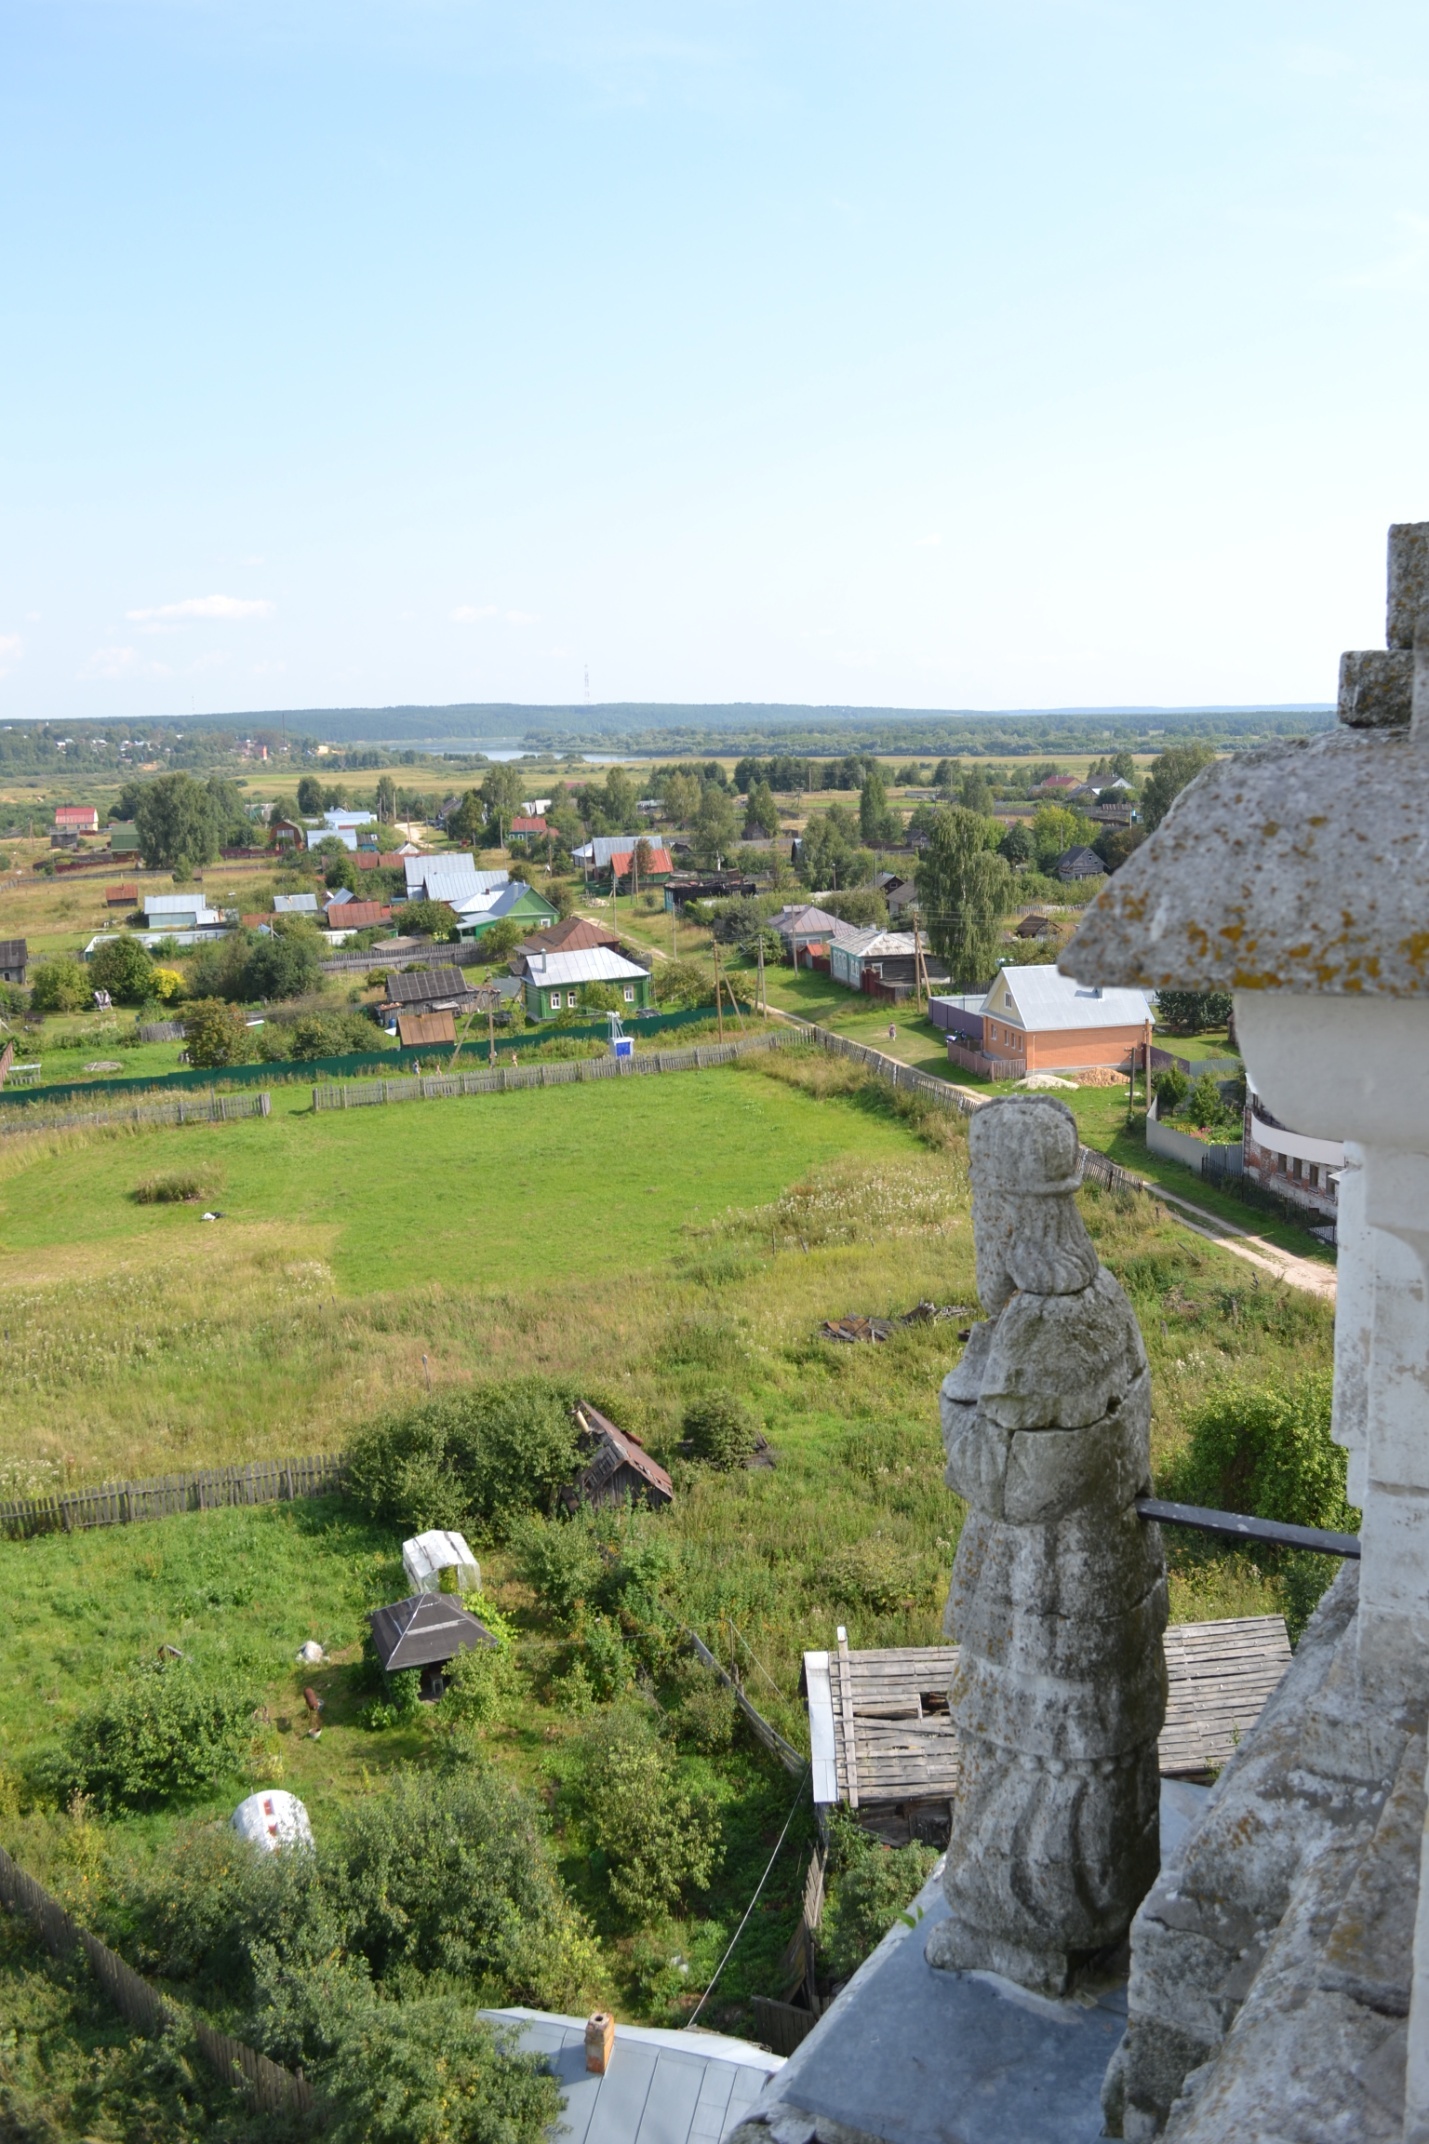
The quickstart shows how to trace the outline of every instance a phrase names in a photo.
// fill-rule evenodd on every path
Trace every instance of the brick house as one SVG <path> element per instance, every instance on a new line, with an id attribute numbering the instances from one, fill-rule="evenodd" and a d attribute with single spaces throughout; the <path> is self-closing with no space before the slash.
<path id="1" fill-rule="evenodd" d="M 1101 1067 L 1123 1069 L 1129 1065 L 1133 1050 L 1152 1041 L 1152 1012 L 1146 992 L 1130 988 L 1103 988 L 1081 985 L 1049 964 L 1002 967 L 984 996 L 938 997 L 929 1001 L 933 1023 L 947 1033 L 949 1062 L 989 1078 L 1019 1078 L 1045 1071 L 1064 1073 Z"/>
<path id="2" fill-rule="evenodd" d="M 1255 1093 L 1248 1088 L 1244 1111 L 1243 1174 L 1262 1187 L 1333 1221 L 1337 1212 L 1339 1176 L 1346 1162 L 1342 1143 L 1307 1137 L 1282 1124 Z"/>

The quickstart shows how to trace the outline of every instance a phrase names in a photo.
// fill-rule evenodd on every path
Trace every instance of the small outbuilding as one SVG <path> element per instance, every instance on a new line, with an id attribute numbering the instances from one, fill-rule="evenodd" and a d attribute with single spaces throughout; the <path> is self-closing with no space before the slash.
<path id="1" fill-rule="evenodd" d="M 446 1685 L 442 1671 L 459 1653 L 497 1644 L 496 1638 L 478 1619 L 459 1606 L 455 1598 L 437 1593 L 419 1592 L 413 1596 L 370 1613 L 368 1619 L 379 1664 L 388 1676 L 410 1669 L 421 1670 L 421 1696 L 432 1700 L 440 1697 Z"/>
<path id="2" fill-rule="evenodd" d="M 481 1583 L 480 1566 L 463 1535 L 456 1531 L 430 1530 L 404 1542 L 402 1550 L 403 1567 L 409 1583 L 417 1593 L 441 1593 L 440 1573 L 446 1569 L 454 1569 L 458 1591 L 479 1590 Z"/>
<path id="3" fill-rule="evenodd" d="M 400 1043 L 403 1048 L 454 1045 L 456 1040 L 455 1014 L 450 1011 L 427 1013 L 397 1014 L 397 1026 Z"/>
<path id="4" fill-rule="evenodd" d="M 26 939 L 0 939 L 0 981 L 21 985 L 25 983 L 28 959 L 28 948 Z"/>
<path id="5" fill-rule="evenodd" d="M 600 1505 L 631 1500 L 659 1509 L 673 1501 L 673 1484 L 669 1476 L 632 1434 L 623 1431 L 591 1405 L 582 1402 L 576 1409 L 576 1418 L 588 1459 L 573 1485 L 563 1495 L 569 1509 L 581 1504 Z"/>
<path id="6" fill-rule="evenodd" d="M 231 1827 L 238 1835 L 266 1852 L 276 1852 L 286 1847 L 312 1848 L 314 1843 L 309 1818 L 304 1804 L 290 1792 L 270 1787 L 252 1794 L 239 1805 L 230 1819 Z"/>

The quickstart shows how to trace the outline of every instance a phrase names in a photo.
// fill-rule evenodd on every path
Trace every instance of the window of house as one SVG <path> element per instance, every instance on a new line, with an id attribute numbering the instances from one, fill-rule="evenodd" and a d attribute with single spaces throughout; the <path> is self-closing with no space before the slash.
<path id="1" fill-rule="evenodd" d="M 634 1003 L 635 999 L 635 991 L 633 985 L 626 985 L 624 988 L 624 999 L 626 1003 Z"/>
<path id="2" fill-rule="evenodd" d="M 1291 1172 L 1294 1179 L 1299 1180 L 1302 1176 L 1302 1162 L 1299 1156 L 1293 1158 Z"/>
<path id="3" fill-rule="evenodd" d="M 1319 1169 L 1318 1165 L 1310 1165 L 1308 1169 L 1308 1180 L 1312 1188 L 1319 1188 Z"/>
<path id="4" fill-rule="evenodd" d="M 568 991 L 566 1001 L 568 1009 L 577 1009 L 578 993 L 575 991 Z"/>

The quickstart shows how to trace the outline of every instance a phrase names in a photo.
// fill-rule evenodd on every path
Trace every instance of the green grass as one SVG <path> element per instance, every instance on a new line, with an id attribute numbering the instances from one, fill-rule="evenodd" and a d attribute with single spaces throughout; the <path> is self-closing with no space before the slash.
<path id="1" fill-rule="evenodd" d="M 936 1642 L 961 1510 L 943 1484 L 937 1388 L 957 1350 L 955 1325 L 911 1326 L 878 1348 L 825 1343 L 822 1319 L 976 1300 L 961 1121 L 936 1112 L 924 1125 L 844 1062 L 782 1053 L 710 1074 L 332 1114 L 279 1113 L 266 1124 L 40 1137 L 0 1159 L 0 1313 L 6 1372 L 2 1493 L 219 1458 L 337 1446 L 370 1414 L 435 1387 L 528 1369 L 590 1379 L 671 1464 L 678 1496 L 657 1524 L 673 1551 L 666 1602 L 729 1659 L 739 1631 L 774 1684 L 740 1655 L 759 1705 L 801 1746 L 800 1655 L 845 1623 L 854 1646 Z M 399 1537 L 332 1499 L 0 1544 L 1 1837 L 16 1857 L 83 1908 L 108 1860 L 179 1853 L 189 1822 L 226 1815 L 249 1783 L 237 1777 L 188 1810 L 79 1823 L 30 1792 L 69 1722 L 116 1676 L 166 1642 L 255 1689 L 269 1717 L 255 1722 L 253 1764 L 303 1797 L 321 1833 L 398 1762 L 431 1754 L 434 1721 L 380 1734 L 365 1725 L 356 1649 L 365 1610 L 400 1592 Z M 1230 1376 L 1262 1379 L 1329 1362 L 1333 1316 L 1324 1304 L 1256 1280 L 1225 1253 L 1180 1231 L 1148 1200 L 1085 1192 L 1082 1205 L 1101 1254 L 1130 1291 L 1152 1359 L 1156 1463 L 1178 1449 L 1197 1400 Z M 784 1818 L 793 1784 L 749 1745 L 685 1762 L 721 1803 L 727 1858 L 715 1885 L 667 1935 L 668 1951 L 695 1961 L 687 1984 L 602 1925 L 603 1970 L 623 2016 L 666 2017 L 680 1985 L 698 1985 L 734 1931 Z M 483 1738 L 490 1761 L 542 1794 L 560 1826 L 557 1785 L 575 1723 L 558 1701 L 564 1642 L 491 1541 L 472 1535 L 489 1586 L 518 1629 L 519 1690 Z M 807 1821 L 802 1816 L 730 1969 L 710 2023 L 748 2030 L 747 1996 L 770 1990 L 793 1919 Z M 764 1423 L 776 1465 L 722 1476 L 677 1455 L 684 1406 L 711 1389 L 737 1392 Z M 1171 1542 L 1174 1616 L 1263 1612 L 1280 1604 L 1277 1585 L 1233 1555 L 1191 1557 Z M 206 1165 L 224 1171 L 222 1225 L 128 1200 L 135 1181 Z M 600 1896 L 578 1835 L 558 1834 L 567 1880 L 599 1917 Z M 328 1699 L 321 1741 L 304 1740 L 296 1700 L 311 1679 Z M 308 1635 L 335 1657 L 315 1675 L 292 1661 Z M 21 1968 L 0 1956 L 0 1990 L 19 1989 Z"/>

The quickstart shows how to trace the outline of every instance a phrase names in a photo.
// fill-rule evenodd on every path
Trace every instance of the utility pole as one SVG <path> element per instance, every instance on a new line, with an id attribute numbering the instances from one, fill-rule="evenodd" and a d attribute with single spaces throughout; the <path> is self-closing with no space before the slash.
<path id="1" fill-rule="evenodd" d="M 757 940 L 758 984 L 758 1009 L 764 1017 L 768 1018 L 768 1010 L 765 987 L 763 931 L 761 927 Z"/>
<path id="2" fill-rule="evenodd" d="M 715 978 L 715 995 L 719 1042 L 723 1042 L 724 1036 L 722 1003 L 722 987 L 719 956 L 718 941 L 714 940 L 712 944 Z"/>
<path id="3" fill-rule="evenodd" d="M 922 936 L 919 910 L 915 904 L 912 913 L 914 936 L 916 1005 L 920 1015 L 923 1009 L 927 986 L 926 972 L 923 959 Z"/>

